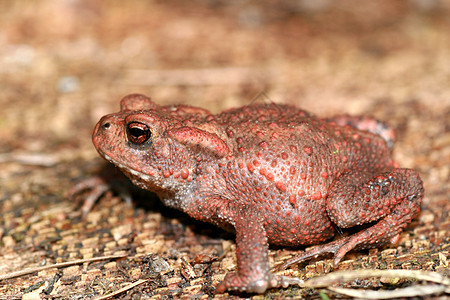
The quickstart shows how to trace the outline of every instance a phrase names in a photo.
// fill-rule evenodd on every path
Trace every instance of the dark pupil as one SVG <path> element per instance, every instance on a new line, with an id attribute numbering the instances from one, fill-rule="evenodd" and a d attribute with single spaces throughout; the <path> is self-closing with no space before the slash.
<path id="1" fill-rule="evenodd" d="M 133 143 L 133 144 L 140 145 L 144 144 L 151 136 L 151 132 L 148 126 L 144 124 L 136 122 L 134 122 L 127 125 L 127 133 L 129 141 Z"/>

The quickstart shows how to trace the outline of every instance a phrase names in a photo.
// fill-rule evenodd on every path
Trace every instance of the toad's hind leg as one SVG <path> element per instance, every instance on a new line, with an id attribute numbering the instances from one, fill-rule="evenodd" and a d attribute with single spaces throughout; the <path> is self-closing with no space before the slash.
<path id="1" fill-rule="evenodd" d="M 395 138 L 395 132 L 390 126 L 385 123 L 370 117 L 362 116 L 339 115 L 325 120 L 330 123 L 334 123 L 340 126 L 350 126 L 356 129 L 372 133 L 381 136 L 385 140 L 387 145 L 390 150 L 392 150 L 394 144 Z"/>
<path id="2" fill-rule="evenodd" d="M 400 233 L 420 210 L 420 204 L 423 197 L 423 187 L 421 179 L 415 171 L 410 169 L 395 169 L 390 171 L 368 176 L 356 171 L 346 173 L 336 179 L 330 188 L 327 199 L 327 211 L 330 218 L 337 226 L 346 228 L 367 223 L 376 222 L 375 224 L 352 235 L 332 242 L 328 244 L 315 247 L 283 263 L 276 269 L 282 269 L 292 265 L 326 253 L 334 253 L 333 266 L 337 265 L 347 252 L 353 249 L 365 249 L 380 246 L 389 242 L 396 242 Z"/>

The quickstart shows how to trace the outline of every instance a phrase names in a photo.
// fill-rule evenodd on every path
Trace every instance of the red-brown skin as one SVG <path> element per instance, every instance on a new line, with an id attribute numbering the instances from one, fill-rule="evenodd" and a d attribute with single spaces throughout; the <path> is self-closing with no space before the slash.
<path id="1" fill-rule="evenodd" d="M 121 100 L 121 112 L 104 116 L 95 127 L 93 142 L 101 156 L 118 166 L 138 187 L 154 191 L 166 205 L 182 210 L 194 218 L 224 227 L 234 226 L 236 233 L 238 272 L 231 274 L 217 287 L 217 291 L 234 290 L 262 293 L 268 288 L 285 286 L 293 282 L 288 278 L 275 275 L 269 272 L 268 244 L 296 246 L 322 243 L 336 235 L 335 226 L 348 227 L 373 222 L 372 226 L 353 235 L 315 248 L 290 261 L 285 265 L 327 252 L 335 253 L 335 266 L 349 250 L 375 247 L 398 240 L 399 234 L 419 211 L 423 192 L 422 182 L 415 170 L 398 168 L 389 154 L 393 140 L 393 132 L 382 123 L 369 118 L 342 116 L 323 120 L 293 106 L 272 104 L 254 104 L 213 115 L 204 109 L 181 105 L 171 106 L 159 106 L 143 95 L 133 94 Z"/>

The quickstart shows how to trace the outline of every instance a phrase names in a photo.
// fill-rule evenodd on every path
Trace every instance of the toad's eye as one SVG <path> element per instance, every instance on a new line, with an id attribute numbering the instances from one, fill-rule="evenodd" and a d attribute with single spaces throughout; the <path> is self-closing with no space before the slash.
<path id="1" fill-rule="evenodd" d="M 142 123 L 136 122 L 132 122 L 127 125 L 127 136 L 129 141 L 134 144 L 139 146 L 142 145 L 149 140 L 152 134 L 149 127 L 146 125 Z"/>

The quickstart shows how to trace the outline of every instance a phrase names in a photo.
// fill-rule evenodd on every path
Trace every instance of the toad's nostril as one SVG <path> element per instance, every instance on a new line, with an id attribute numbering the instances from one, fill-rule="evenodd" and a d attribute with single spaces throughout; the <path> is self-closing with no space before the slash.
<path id="1" fill-rule="evenodd" d="M 102 125 L 103 129 L 107 129 L 111 127 L 111 124 L 108 122 L 107 122 Z"/>

